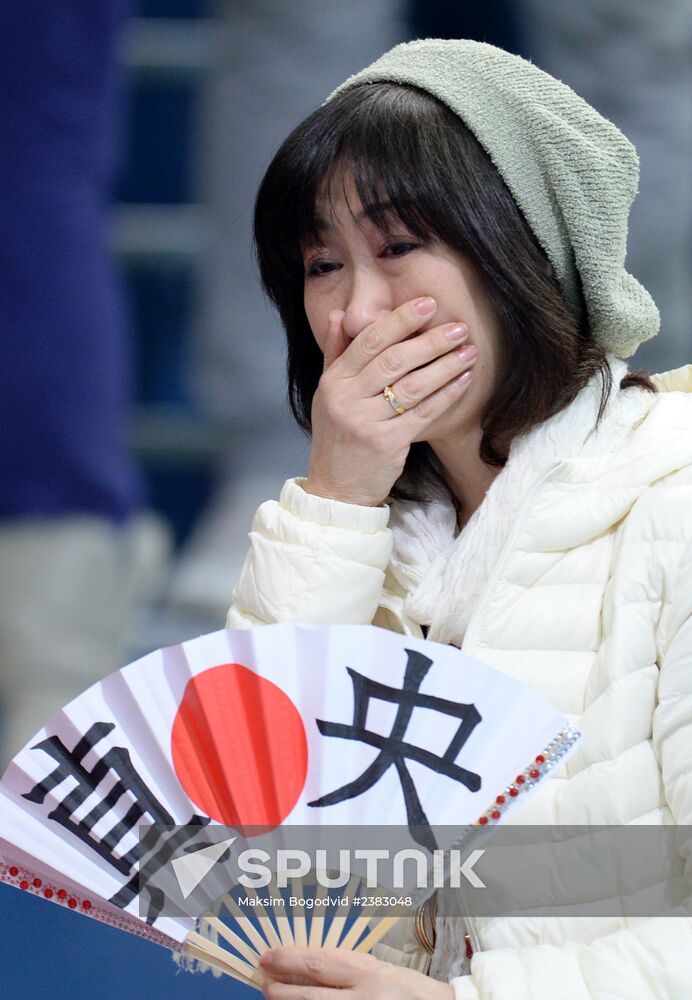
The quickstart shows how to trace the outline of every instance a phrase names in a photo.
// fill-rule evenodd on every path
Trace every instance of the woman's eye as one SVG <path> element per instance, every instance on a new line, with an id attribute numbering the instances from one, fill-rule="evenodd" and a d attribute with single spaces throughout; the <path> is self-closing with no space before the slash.
<path id="1" fill-rule="evenodd" d="M 411 242 L 400 241 L 386 245 L 382 254 L 384 257 L 398 257 L 403 256 L 411 252 L 417 248 L 419 244 Z"/>
<path id="2" fill-rule="evenodd" d="M 320 260 L 311 262 L 306 265 L 306 277 L 319 277 L 330 273 L 339 267 L 337 263 L 329 261 L 318 261 Z"/>
<path id="3" fill-rule="evenodd" d="M 317 278 L 325 276 L 341 268 L 342 264 L 337 261 L 321 259 L 314 259 L 305 263 L 305 272 L 306 278 Z M 397 240 L 386 245 L 378 256 L 387 259 L 398 258 L 406 255 L 417 249 L 421 244 L 411 241 Z"/>

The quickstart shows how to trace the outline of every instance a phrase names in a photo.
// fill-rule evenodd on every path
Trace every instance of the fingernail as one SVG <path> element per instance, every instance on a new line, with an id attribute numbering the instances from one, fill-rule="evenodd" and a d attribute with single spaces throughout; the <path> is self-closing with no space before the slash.
<path id="1" fill-rule="evenodd" d="M 458 358 L 465 361 L 476 357 L 477 353 L 477 348 L 473 345 L 468 345 L 457 352 Z"/>
<path id="2" fill-rule="evenodd" d="M 259 960 L 259 964 L 263 967 L 267 967 L 271 965 L 273 961 L 273 956 L 271 951 L 264 953 Z"/>
<path id="3" fill-rule="evenodd" d="M 422 297 L 413 302 L 413 309 L 419 314 L 424 315 L 429 313 L 434 309 L 436 304 L 434 299 L 431 297 Z"/>
<path id="4" fill-rule="evenodd" d="M 467 335 L 467 327 L 463 324 L 458 324 L 447 330 L 445 336 L 451 340 L 460 340 Z"/>
<path id="5" fill-rule="evenodd" d="M 456 381 L 460 383 L 466 383 L 470 381 L 473 375 L 473 371 L 467 371 L 456 377 Z"/>

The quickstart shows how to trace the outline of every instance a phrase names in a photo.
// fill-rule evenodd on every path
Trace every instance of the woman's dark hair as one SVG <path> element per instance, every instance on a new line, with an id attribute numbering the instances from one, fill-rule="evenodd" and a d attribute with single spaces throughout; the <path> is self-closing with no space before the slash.
<path id="1" fill-rule="evenodd" d="M 426 92 L 396 83 L 364 84 L 344 92 L 314 112 L 289 135 L 270 164 L 259 190 L 255 212 L 256 250 L 264 289 L 277 307 L 287 333 L 289 399 L 296 421 L 309 432 L 312 400 L 323 369 L 322 354 L 311 333 L 303 305 L 303 248 L 317 239 L 317 200 L 351 177 L 362 205 L 371 221 L 384 231 L 394 212 L 417 240 L 441 242 L 473 264 L 501 323 L 501 365 L 496 390 L 482 418 L 481 459 L 489 465 L 503 466 L 513 437 L 537 425 L 567 406 L 596 373 L 602 378 L 601 416 L 612 386 L 604 349 L 591 337 L 584 308 L 577 319 L 568 308 L 550 264 L 501 177 L 475 136 L 451 110 Z M 443 485 L 437 462 L 426 444 L 412 446 L 404 472 L 391 495 L 425 501 Z M 655 391 L 646 374 L 628 374 L 620 387 L 635 385 Z"/>

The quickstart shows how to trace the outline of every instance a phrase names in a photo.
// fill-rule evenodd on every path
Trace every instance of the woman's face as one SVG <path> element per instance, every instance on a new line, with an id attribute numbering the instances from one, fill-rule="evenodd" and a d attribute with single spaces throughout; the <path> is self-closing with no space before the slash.
<path id="1" fill-rule="evenodd" d="M 391 217 L 387 233 L 383 233 L 366 217 L 352 184 L 345 184 L 345 192 L 328 203 L 326 199 L 318 201 L 318 218 L 322 220 L 318 244 L 305 248 L 304 306 L 316 343 L 324 350 L 330 315 L 336 310 L 342 314 L 343 331 L 350 342 L 378 318 L 386 315 L 405 302 L 421 296 L 432 296 L 437 302 L 437 312 L 424 322 L 420 332 L 445 323 L 462 321 L 468 328 L 468 343 L 476 346 L 478 353 L 470 386 L 461 399 L 428 428 L 424 439 L 434 445 L 435 440 L 479 430 L 481 417 L 493 393 L 498 369 L 499 325 L 494 311 L 471 264 L 442 243 L 422 243 L 410 233 L 396 216 Z"/>

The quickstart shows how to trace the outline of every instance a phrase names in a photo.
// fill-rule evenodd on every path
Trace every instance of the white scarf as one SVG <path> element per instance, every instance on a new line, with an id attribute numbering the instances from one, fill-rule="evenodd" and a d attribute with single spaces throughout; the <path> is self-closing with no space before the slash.
<path id="1" fill-rule="evenodd" d="M 400 501 L 393 504 L 389 524 L 395 538 L 390 569 L 406 591 L 405 612 L 415 621 L 429 626 L 428 639 L 461 646 L 469 621 L 493 568 L 507 540 L 524 497 L 541 478 L 562 461 L 579 455 L 600 454 L 616 447 L 646 409 L 646 392 L 619 391 L 620 382 L 627 371 L 626 363 L 609 357 L 613 387 L 599 426 L 595 425 L 601 402 L 601 378 L 597 375 L 584 387 L 569 406 L 537 427 L 515 439 L 511 446 L 508 461 L 487 492 L 485 497 L 460 534 L 456 535 L 456 514 L 451 501 L 436 501 L 425 505 Z"/>

